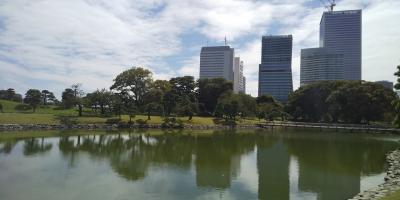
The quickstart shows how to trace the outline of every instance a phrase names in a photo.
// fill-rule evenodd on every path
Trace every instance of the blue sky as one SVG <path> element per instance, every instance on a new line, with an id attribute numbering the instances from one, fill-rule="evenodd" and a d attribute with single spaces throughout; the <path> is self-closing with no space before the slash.
<path id="1" fill-rule="evenodd" d="M 209 45 L 223 45 L 225 35 L 230 46 L 235 48 L 235 54 L 244 60 L 244 72 L 247 78 L 247 93 L 257 96 L 258 65 L 260 61 L 261 36 L 267 34 L 293 34 L 293 79 L 295 88 L 299 86 L 300 48 L 318 47 L 319 23 L 324 8 L 319 0 L 196 0 L 45 0 L 38 1 L 23 0 L 0 0 L 0 89 L 15 88 L 20 94 L 31 88 L 48 89 L 59 95 L 63 89 L 74 83 L 82 83 L 86 93 L 99 88 L 108 88 L 117 74 L 132 66 L 142 66 L 151 70 L 155 79 L 168 79 L 175 76 L 192 75 L 198 78 L 200 46 Z M 350 9 L 363 9 L 363 59 L 362 78 L 369 81 L 382 80 L 396 80 L 393 75 L 396 65 L 400 64 L 400 14 L 400 0 L 338 0 L 335 10 Z"/>

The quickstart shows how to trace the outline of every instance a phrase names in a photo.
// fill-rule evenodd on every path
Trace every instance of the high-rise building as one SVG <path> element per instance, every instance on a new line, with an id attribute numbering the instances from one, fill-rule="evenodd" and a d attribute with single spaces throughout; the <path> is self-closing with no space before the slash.
<path id="1" fill-rule="evenodd" d="M 234 80 L 233 74 L 234 54 L 234 49 L 227 46 L 214 46 L 212 47 L 202 47 L 200 55 L 200 79 L 207 78 L 225 78 L 225 79 L 233 82 Z"/>
<path id="2" fill-rule="evenodd" d="M 243 92 L 244 94 L 243 83 L 243 61 L 240 60 L 240 57 L 235 57 L 234 62 L 234 92 L 236 93 Z"/>
<path id="3" fill-rule="evenodd" d="M 301 52 L 300 77 L 300 86 L 318 81 L 327 80 L 340 80 L 344 79 L 343 62 L 343 54 L 338 53 L 332 50 L 329 50 L 325 48 L 310 48 L 308 49 L 302 49 Z"/>
<path id="4" fill-rule="evenodd" d="M 381 81 L 375 81 L 375 83 L 381 84 L 383 86 L 391 90 L 393 90 L 394 86 L 394 83 L 390 81 L 383 80 Z"/>
<path id="5" fill-rule="evenodd" d="M 240 92 L 246 93 L 246 78 L 244 75 L 243 78 L 242 91 Z"/>
<path id="6" fill-rule="evenodd" d="M 344 80 L 361 80 L 362 52 L 362 10 L 347 10 L 345 11 L 332 11 L 324 12 L 320 24 L 320 46 L 337 52 L 343 54 L 344 66 Z"/>
<path id="7" fill-rule="evenodd" d="M 320 24 L 320 48 L 302 49 L 301 58 L 301 64 L 300 85 L 311 83 L 316 81 L 327 80 L 361 80 L 361 44 L 362 46 L 361 37 L 361 18 L 362 10 L 349 10 L 347 11 L 332 11 L 324 12 Z"/>
<path id="8" fill-rule="evenodd" d="M 261 63 L 259 66 L 259 80 L 258 95 L 268 94 L 273 96 L 276 99 L 286 103 L 289 93 L 293 91 L 291 63 L 292 59 L 292 35 L 276 35 L 274 36 L 262 36 L 262 48 Z"/>

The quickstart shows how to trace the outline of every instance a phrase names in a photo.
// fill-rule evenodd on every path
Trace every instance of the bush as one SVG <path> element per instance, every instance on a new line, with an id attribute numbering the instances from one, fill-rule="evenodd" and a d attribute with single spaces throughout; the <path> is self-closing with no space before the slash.
<path id="1" fill-rule="evenodd" d="M 76 117 L 66 116 L 58 116 L 57 119 L 58 119 L 60 124 L 68 126 L 68 127 L 72 127 L 74 125 L 78 124 L 78 119 Z"/>
<path id="2" fill-rule="evenodd" d="M 122 121 L 121 120 L 120 118 L 111 118 L 107 119 L 105 123 L 108 124 L 118 124 Z"/>
<path id="3" fill-rule="evenodd" d="M 140 125 L 144 125 L 147 124 L 147 121 L 142 119 L 138 119 L 137 118 L 136 123 Z"/>
<path id="4" fill-rule="evenodd" d="M 29 105 L 27 104 L 19 104 L 15 106 L 14 109 L 14 110 L 19 111 L 26 111 L 34 109 Z"/>
<path id="5" fill-rule="evenodd" d="M 182 120 L 177 119 L 173 117 L 168 117 L 163 119 L 164 122 L 162 124 L 162 128 L 183 128 L 184 126 Z"/>

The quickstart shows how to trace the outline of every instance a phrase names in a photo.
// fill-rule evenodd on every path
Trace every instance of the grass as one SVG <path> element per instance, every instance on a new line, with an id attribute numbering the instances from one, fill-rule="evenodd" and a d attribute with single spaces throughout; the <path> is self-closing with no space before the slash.
<path id="1" fill-rule="evenodd" d="M 26 113 L 0 113 L 0 124 L 59 124 L 59 120 L 57 119 L 57 115 L 53 114 Z M 210 117 L 200 117 L 194 116 L 192 120 L 188 121 L 188 117 L 178 117 L 176 118 L 182 120 L 184 124 L 199 125 L 215 125 L 214 118 Z M 78 117 L 78 123 L 85 124 L 100 124 L 105 123 L 108 118 L 106 117 L 85 116 L 81 117 Z M 135 121 L 139 119 L 146 121 L 146 123 L 151 124 L 159 124 L 163 123 L 163 118 L 160 116 L 151 116 L 151 120 L 147 120 L 147 116 L 143 115 L 137 115 L 131 120 Z M 237 120 L 237 124 L 255 124 L 260 122 L 255 119 L 244 119 L 242 120 Z M 122 115 L 122 121 L 127 122 L 129 121 L 129 117 L 126 115 Z"/>
<path id="2" fill-rule="evenodd" d="M 74 109 L 63 109 L 53 105 L 49 105 L 43 106 L 45 105 L 41 105 L 37 107 L 34 113 L 35 114 L 46 114 L 65 115 L 76 115 L 77 113 L 78 112 Z M 18 102 L 16 102 L 5 100 L 0 100 L 1 105 L 2 104 L 4 113 L 21 113 L 32 114 L 33 112 L 33 110 L 21 111 L 17 111 L 13 108 L 19 104 L 22 104 Z"/>
<path id="3" fill-rule="evenodd" d="M 382 198 L 381 200 L 399 200 L 400 198 L 400 190 L 397 191 L 389 195 Z"/>
<path id="4" fill-rule="evenodd" d="M 27 111 L 19 112 L 14 109 L 20 103 L 11 101 L 4 100 L 0 100 L 0 102 L 3 106 L 3 113 L 0 113 L 0 124 L 59 124 L 59 119 L 58 121 L 57 116 L 77 116 L 78 114 L 77 109 L 60 109 L 59 107 L 51 105 L 47 106 L 39 106 L 34 113 L 32 110 Z M 178 117 L 176 118 L 182 120 L 184 124 L 199 125 L 211 125 L 218 124 L 218 120 L 212 117 L 202 117 L 194 116 L 192 120 L 188 120 L 188 117 Z M 117 117 L 108 117 L 90 116 L 86 116 L 91 114 L 90 110 L 86 110 L 83 117 L 78 117 L 78 123 L 85 124 L 100 124 L 105 123 L 107 119 Z M 151 116 L 150 120 L 147 119 L 147 116 L 143 115 L 137 115 L 131 120 L 135 121 L 140 119 L 145 121 L 149 124 L 159 124 L 163 123 L 163 118 L 160 116 Z M 236 121 L 237 124 L 255 124 L 260 122 L 255 119 L 241 119 Z M 129 121 L 129 116 L 123 114 L 122 121 L 127 122 Z"/>

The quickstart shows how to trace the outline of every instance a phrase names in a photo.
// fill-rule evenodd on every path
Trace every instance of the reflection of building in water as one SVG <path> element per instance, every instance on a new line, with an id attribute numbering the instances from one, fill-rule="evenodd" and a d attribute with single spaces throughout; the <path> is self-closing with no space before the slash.
<path id="1" fill-rule="evenodd" d="M 284 200 L 289 199 L 289 167 L 290 157 L 284 146 L 283 142 L 280 140 L 271 146 L 257 145 L 257 163 L 259 178 L 259 186 L 258 191 L 259 199 L 263 200 L 266 199 L 275 199 Z"/>
<path id="2" fill-rule="evenodd" d="M 216 135 L 212 137 L 198 137 L 196 143 L 196 157 L 195 161 L 196 173 L 196 180 L 197 186 L 203 187 L 226 188 L 230 187 L 232 179 L 238 176 L 240 172 L 241 156 L 245 153 L 254 150 L 255 142 L 254 137 L 243 135 L 225 135 Z"/>
<path id="3" fill-rule="evenodd" d="M 239 174 L 240 168 L 240 155 L 236 155 L 232 154 L 228 148 L 224 150 L 222 148 L 224 147 L 217 147 L 212 145 L 208 147 L 204 146 L 199 146 L 196 157 L 196 180 L 197 186 L 204 187 L 226 188 L 230 187 L 231 179 Z"/>
<path id="4" fill-rule="evenodd" d="M 360 175 L 355 175 L 343 173 L 336 173 L 328 169 L 314 168 L 311 166 L 307 166 L 307 164 L 300 161 L 299 164 L 299 189 L 303 191 L 311 191 L 317 193 L 318 200 L 328 200 L 347 199 L 352 197 L 360 191 Z"/>

